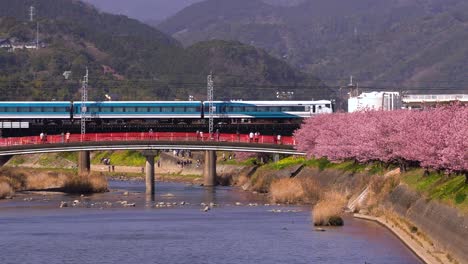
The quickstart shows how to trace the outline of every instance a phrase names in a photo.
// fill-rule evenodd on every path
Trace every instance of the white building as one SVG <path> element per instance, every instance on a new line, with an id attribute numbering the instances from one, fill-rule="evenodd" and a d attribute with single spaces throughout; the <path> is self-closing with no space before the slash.
<path id="1" fill-rule="evenodd" d="M 358 96 L 354 97 L 350 97 L 348 100 L 348 112 L 353 112 L 365 110 L 392 110 L 401 109 L 402 103 L 401 97 L 399 92 L 372 92 L 368 93 L 362 93 Z"/>

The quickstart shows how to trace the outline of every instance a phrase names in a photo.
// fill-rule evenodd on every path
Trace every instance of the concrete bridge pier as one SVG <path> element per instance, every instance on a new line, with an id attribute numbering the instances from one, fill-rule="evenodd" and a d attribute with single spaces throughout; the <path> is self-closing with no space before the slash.
<path id="1" fill-rule="evenodd" d="M 88 175 L 90 172 L 91 163 L 90 160 L 90 151 L 81 151 L 79 152 L 78 165 L 78 171 L 79 175 Z"/>
<path id="2" fill-rule="evenodd" d="M 146 191 L 146 196 L 152 198 L 150 199 L 154 201 L 155 193 L 155 156 L 157 156 L 157 151 L 144 151 L 143 154 L 146 158 L 146 162 L 145 171 L 146 175 L 145 179 Z"/>
<path id="3" fill-rule="evenodd" d="M 274 154 L 273 155 L 273 159 L 274 163 L 278 163 L 280 159 L 280 155 L 276 153 Z"/>
<path id="4" fill-rule="evenodd" d="M 204 186 L 208 187 L 215 186 L 216 184 L 216 151 L 212 150 L 206 150 L 205 153 L 204 175 Z"/>

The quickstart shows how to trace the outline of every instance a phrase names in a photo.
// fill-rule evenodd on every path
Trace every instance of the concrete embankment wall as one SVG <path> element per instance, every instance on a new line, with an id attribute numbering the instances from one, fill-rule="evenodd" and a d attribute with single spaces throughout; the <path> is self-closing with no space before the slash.
<path id="1" fill-rule="evenodd" d="M 444 248 L 453 253 L 457 259 L 463 263 L 468 263 L 468 217 L 462 215 L 455 209 L 443 204 L 434 201 L 430 201 L 420 194 L 410 189 L 404 185 L 399 185 L 390 193 L 385 203 L 386 207 L 392 209 L 403 218 L 407 219 L 420 230 L 428 235 L 436 241 L 440 247 Z"/>
<path id="2" fill-rule="evenodd" d="M 327 169 L 321 170 L 317 168 L 311 167 L 304 167 L 297 175 L 298 178 L 305 177 L 310 177 L 326 190 L 334 190 L 339 191 L 351 196 L 356 195 L 366 188 L 370 180 L 370 176 L 366 174 L 358 173 L 351 173 L 343 171 L 332 169 Z"/>

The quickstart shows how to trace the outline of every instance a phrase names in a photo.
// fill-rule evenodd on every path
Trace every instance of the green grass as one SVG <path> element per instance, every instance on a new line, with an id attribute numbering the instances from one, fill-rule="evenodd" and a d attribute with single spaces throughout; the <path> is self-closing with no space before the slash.
<path id="1" fill-rule="evenodd" d="M 58 157 L 60 157 L 62 158 L 70 161 L 76 163 L 78 162 L 78 152 L 60 152 L 59 154 L 58 152 Z"/>
<path id="2" fill-rule="evenodd" d="M 281 160 L 275 163 L 271 163 L 267 165 L 268 168 L 276 170 L 280 170 L 288 167 L 297 165 L 301 164 L 305 164 L 306 160 L 305 158 L 301 157 L 296 157 L 292 156 Z"/>
<path id="3" fill-rule="evenodd" d="M 431 199 L 443 202 L 460 209 L 465 212 L 468 212 L 468 184 L 465 183 L 465 176 L 459 175 L 446 176 L 441 173 L 431 172 L 425 177 L 423 169 L 415 169 L 402 174 L 401 180 L 409 186 L 418 191 L 424 194 Z"/>
<path id="4" fill-rule="evenodd" d="M 15 156 L 9 161 L 9 165 L 12 166 L 16 166 L 24 164 L 26 161 L 25 157 L 20 155 L 16 156 Z"/>
<path id="5" fill-rule="evenodd" d="M 44 167 L 47 167 L 52 165 L 56 161 L 56 157 L 54 155 L 46 154 L 45 155 L 41 155 L 38 161 L 38 164 Z"/>
<path id="6" fill-rule="evenodd" d="M 110 158 L 111 165 L 124 166 L 140 166 L 140 167 L 145 165 L 146 159 L 141 153 L 142 152 L 131 150 L 125 151 L 107 151 L 97 152 L 93 157 L 91 163 L 94 164 L 102 164 L 101 161 L 104 158 Z"/>
<path id="7" fill-rule="evenodd" d="M 225 165 L 234 165 L 245 166 L 249 166 L 256 165 L 258 162 L 256 158 L 251 158 L 243 161 L 239 161 L 234 159 L 223 161 L 218 161 L 218 164 Z"/>

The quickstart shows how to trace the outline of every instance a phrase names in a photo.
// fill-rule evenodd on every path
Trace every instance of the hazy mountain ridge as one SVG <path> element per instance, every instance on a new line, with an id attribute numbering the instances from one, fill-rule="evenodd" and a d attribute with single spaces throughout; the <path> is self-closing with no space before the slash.
<path id="1" fill-rule="evenodd" d="M 293 85 L 297 83 L 316 88 L 325 98 L 329 97 L 329 91 L 324 95 L 322 89 L 323 85 L 316 79 L 298 72 L 284 62 L 274 58 L 262 51 L 236 42 L 210 41 L 185 49 L 174 39 L 149 26 L 123 16 L 102 13 L 87 4 L 70 0 L 44 0 L 35 6 L 40 15 L 36 19 L 39 23 L 41 42 L 45 43 L 47 47 L 37 50 L 8 52 L 0 48 L 0 99 L 64 100 L 79 99 L 80 80 L 84 74 L 86 65 L 90 71 L 90 99 L 102 100 L 105 94 L 111 94 L 114 99 L 185 100 L 191 95 L 200 100 L 206 98 L 206 75 L 212 70 L 215 74 L 215 82 L 218 86 L 216 99 L 243 98 L 274 98 L 274 93 L 261 94 L 252 91 L 252 87 L 258 86 Z M 36 22 L 27 22 L 27 12 L 30 2 L 26 0 L 0 0 L 0 37 L 12 37 L 22 41 L 33 41 L 35 37 Z M 71 71 L 71 77 L 66 80 L 62 74 L 67 71 Z M 308 91 L 307 97 L 311 98 L 314 91 Z M 238 88 L 232 89 L 233 84 Z"/>
<path id="2" fill-rule="evenodd" d="M 461 45 L 468 40 L 465 20 L 468 15 L 468 5 L 462 0 L 356 0 L 352 1 L 334 0 L 307 0 L 298 5 L 289 7 L 271 5 L 259 0 L 241 0 L 237 1 L 219 0 L 209 0 L 189 6 L 157 27 L 188 45 L 206 39 L 221 39 L 236 40 L 265 49 L 270 53 L 322 78 L 332 84 L 352 74 L 365 85 L 390 86 L 409 86 L 420 87 L 435 86 L 436 82 L 445 81 L 444 87 L 461 88 L 468 86 L 468 81 L 462 72 L 468 70 L 465 62 L 468 48 Z M 449 50 L 458 56 L 449 54 L 445 57 L 443 50 Z M 465 84 L 459 81 L 465 78 Z"/>

